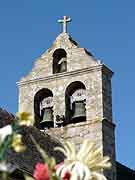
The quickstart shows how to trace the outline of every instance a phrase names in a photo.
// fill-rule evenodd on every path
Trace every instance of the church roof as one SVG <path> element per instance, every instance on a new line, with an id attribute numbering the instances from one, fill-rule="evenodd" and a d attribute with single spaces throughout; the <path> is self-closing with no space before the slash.
<path id="1" fill-rule="evenodd" d="M 134 180 L 135 178 L 135 171 L 125 166 L 118 162 L 116 162 L 117 176 L 117 180 Z"/>
<path id="2" fill-rule="evenodd" d="M 1 128 L 9 124 L 13 121 L 14 117 L 14 115 L 1 108 L 0 109 L 0 128 Z"/>
<path id="3" fill-rule="evenodd" d="M 62 145 L 58 140 L 53 137 L 53 138 L 45 133 L 40 131 L 40 130 L 32 126 L 30 127 L 25 127 L 25 126 L 20 129 L 20 132 L 23 136 L 23 143 L 26 145 L 27 149 L 22 153 L 17 153 L 12 150 L 13 149 L 8 150 L 7 155 L 7 161 L 16 166 L 18 170 L 25 172 L 29 173 L 27 174 L 32 174 L 33 170 L 34 167 L 37 162 L 43 162 L 43 160 L 40 154 L 35 146 L 32 141 L 30 137 L 30 135 L 32 135 L 38 144 L 47 152 L 48 156 L 52 157 L 53 156 L 56 160 L 57 164 L 58 163 L 64 160 L 64 156 L 62 153 L 54 151 L 54 147 L 58 146 L 62 146 Z M 14 116 L 10 113 L 9 113 L 5 110 L 1 108 L 0 109 L 0 128 L 12 123 L 14 119 Z"/>

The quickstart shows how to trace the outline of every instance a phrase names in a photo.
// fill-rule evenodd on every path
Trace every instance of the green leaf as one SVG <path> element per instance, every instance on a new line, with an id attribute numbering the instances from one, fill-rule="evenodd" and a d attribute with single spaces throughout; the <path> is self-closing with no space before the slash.
<path id="1" fill-rule="evenodd" d="M 5 160 L 6 156 L 5 158 L 6 154 L 6 153 L 8 149 L 9 148 L 12 141 L 12 135 L 8 135 L 5 139 L 4 141 L 0 146 L 0 161 L 1 161 Z"/>
<path id="2" fill-rule="evenodd" d="M 35 179 L 29 176 L 26 175 L 24 176 L 25 180 L 33 180 Z"/>

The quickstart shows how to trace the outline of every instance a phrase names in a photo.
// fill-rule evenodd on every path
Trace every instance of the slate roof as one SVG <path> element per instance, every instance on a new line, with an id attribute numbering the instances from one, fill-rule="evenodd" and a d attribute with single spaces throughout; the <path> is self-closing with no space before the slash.
<path id="1" fill-rule="evenodd" d="M 64 160 L 64 156 L 62 153 L 54 151 L 54 147 L 61 146 L 63 145 L 57 140 L 58 139 L 53 138 L 49 135 L 48 135 L 44 132 L 42 132 L 38 129 L 32 126 L 30 127 L 25 127 L 25 126 L 20 129 L 20 132 L 23 136 L 23 142 L 27 147 L 26 151 L 25 151 L 22 153 L 17 153 L 12 150 L 13 149 L 8 150 L 7 155 L 7 161 L 16 166 L 19 171 L 17 171 L 17 174 L 21 171 L 26 173 L 32 175 L 34 167 L 37 162 L 43 162 L 43 160 L 40 153 L 38 151 L 31 139 L 30 136 L 31 135 L 33 136 L 36 141 L 45 151 L 50 157 L 53 156 L 56 160 L 57 164 L 58 163 Z M 0 128 L 4 127 L 4 126 L 13 122 L 14 118 L 14 116 L 1 108 L 0 109 Z"/>
<path id="2" fill-rule="evenodd" d="M 12 123 L 13 119 L 14 119 L 14 115 L 10 113 L 9 113 L 5 110 L 1 108 L 0 109 L 0 128 L 1 128 L 11 123 Z"/>
<path id="3" fill-rule="evenodd" d="M 118 162 L 116 162 L 117 176 L 117 180 L 135 180 L 135 171 L 125 166 Z"/>
<path id="4" fill-rule="evenodd" d="M 54 151 L 54 147 L 61 146 L 63 145 L 57 140 L 46 134 L 42 132 L 40 132 L 37 128 L 33 127 L 23 127 L 21 130 L 21 134 L 23 135 L 23 139 L 22 139 L 27 148 L 23 153 L 17 153 L 12 150 L 9 150 L 7 154 L 7 160 L 14 165 L 15 165 L 21 170 L 28 173 L 28 174 L 32 174 L 36 163 L 39 162 L 43 162 L 43 160 L 40 153 L 38 151 L 31 139 L 30 136 L 31 134 L 42 149 L 44 149 L 47 154 L 51 157 L 53 156 L 56 160 L 57 163 L 63 161 L 64 157 L 62 153 Z"/>

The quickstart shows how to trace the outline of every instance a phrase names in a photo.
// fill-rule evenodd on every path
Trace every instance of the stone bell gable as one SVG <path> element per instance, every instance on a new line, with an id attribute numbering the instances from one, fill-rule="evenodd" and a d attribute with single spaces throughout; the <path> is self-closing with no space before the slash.
<path id="1" fill-rule="evenodd" d="M 84 139 L 90 139 L 90 140 L 103 148 L 102 155 L 109 155 L 112 163 L 112 170 L 105 172 L 109 180 L 116 180 L 115 151 L 115 136 L 114 132 L 115 126 L 113 123 L 112 112 L 112 95 L 111 80 L 113 73 L 107 66 L 99 61 L 90 53 L 84 48 L 80 48 L 79 46 L 64 29 L 64 32 L 59 35 L 54 42 L 51 48 L 50 48 L 39 58 L 35 62 L 31 72 L 26 76 L 21 79 L 18 83 L 19 93 L 19 111 L 26 111 L 31 113 L 35 118 L 35 125 L 39 130 L 44 131 L 52 136 L 57 138 L 62 141 L 65 138 L 75 143 L 78 148 Z"/>
<path id="2" fill-rule="evenodd" d="M 46 88 L 50 90 L 53 97 L 53 106 L 54 122 L 57 115 L 61 115 L 65 116 L 66 110 L 65 103 L 65 99 L 67 95 L 67 89 L 73 84 L 72 88 L 76 88 L 76 86 L 84 86 L 84 89 L 86 89 L 86 108 L 87 120 L 91 120 L 95 118 L 95 115 L 102 117 L 106 117 L 107 119 L 112 120 L 111 97 L 111 81 L 112 71 L 107 68 L 107 67 L 96 60 L 88 51 L 83 48 L 79 48 L 76 42 L 66 33 L 61 33 L 56 39 L 51 48 L 49 49 L 36 61 L 32 70 L 27 76 L 23 77 L 19 83 L 18 82 L 19 88 L 19 110 L 22 111 L 22 110 L 29 111 L 34 115 L 34 102 L 35 96 L 38 93 L 45 94 L 41 91 Z M 58 72 L 57 65 L 57 61 L 62 61 L 60 59 L 64 59 L 65 66 L 63 72 Z M 58 63 L 58 68 L 60 68 L 59 62 Z M 107 96 L 105 95 L 107 91 Z M 102 100 L 105 99 L 105 101 Z M 58 105 L 61 104 L 61 106 Z"/>
<path id="3" fill-rule="evenodd" d="M 92 54 L 87 51 L 86 49 L 82 48 L 80 48 L 78 44 L 74 41 L 68 33 L 61 33 L 56 39 L 53 44 L 51 48 L 50 48 L 36 60 L 33 67 L 31 72 L 26 76 L 22 78 L 20 82 L 33 80 L 46 77 L 51 76 L 54 74 L 53 70 L 53 66 L 55 59 L 55 53 L 59 54 L 61 55 L 64 51 L 65 55 L 65 60 L 67 64 L 67 68 L 66 72 L 75 71 L 81 69 L 87 68 L 92 66 L 96 64 L 96 61 Z"/>

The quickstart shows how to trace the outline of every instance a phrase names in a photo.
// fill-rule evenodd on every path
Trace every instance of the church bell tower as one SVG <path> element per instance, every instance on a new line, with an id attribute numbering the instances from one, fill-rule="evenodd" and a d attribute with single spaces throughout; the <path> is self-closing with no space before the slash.
<path id="1" fill-rule="evenodd" d="M 19 111 L 26 111 L 31 113 L 35 118 L 35 125 L 38 129 L 46 132 L 53 136 L 62 140 L 65 138 L 74 142 L 78 148 L 84 139 L 89 139 L 97 144 L 97 146 L 102 146 L 103 150 L 102 154 L 107 155 L 111 158 L 112 168 L 104 173 L 109 180 L 116 180 L 115 153 L 115 136 L 114 132 L 115 126 L 113 123 L 112 114 L 112 95 L 111 80 L 113 72 L 104 64 L 98 60 L 89 52 L 85 48 L 81 48 L 72 38 L 67 32 L 67 23 L 72 20 L 64 15 L 64 19 L 58 21 L 63 24 L 63 32 L 58 35 L 51 48 L 50 48 L 35 61 L 32 71 L 18 82 L 19 94 Z"/>

